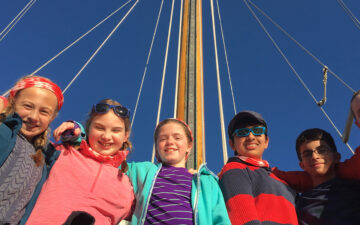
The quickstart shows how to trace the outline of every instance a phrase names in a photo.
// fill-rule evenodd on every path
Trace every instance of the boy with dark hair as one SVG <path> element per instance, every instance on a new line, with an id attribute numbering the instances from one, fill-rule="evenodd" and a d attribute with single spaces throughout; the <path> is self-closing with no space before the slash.
<path id="1" fill-rule="evenodd" d="M 298 216 L 299 224 L 304 225 L 352 225 L 359 224 L 360 218 L 360 180 L 346 180 L 337 177 L 335 168 L 338 164 L 341 156 L 337 151 L 336 146 L 333 139 L 329 133 L 323 130 L 316 128 L 303 131 L 296 140 L 296 149 L 300 162 L 300 166 L 310 177 L 312 181 L 312 189 L 306 191 L 299 195 L 296 201 L 296 207 Z"/>
<path id="2" fill-rule="evenodd" d="M 235 153 L 235 157 L 230 158 L 227 163 L 223 168 L 219 176 L 220 179 L 219 184 L 222 190 L 231 222 L 233 225 L 242 224 L 265 224 L 269 225 L 282 224 L 298 224 L 295 208 L 295 192 L 285 182 L 274 175 L 271 170 L 267 161 L 262 159 L 263 152 L 267 149 L 269 141 L 267 124 L 260 114 L 252 111 L 242 111 L 235 116 L 230 122 L 228 126 L 229 144 Z"/>

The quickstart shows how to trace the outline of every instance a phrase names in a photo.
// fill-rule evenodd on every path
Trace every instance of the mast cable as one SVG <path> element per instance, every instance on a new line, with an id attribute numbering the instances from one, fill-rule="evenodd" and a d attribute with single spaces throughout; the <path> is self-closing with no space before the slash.
<path id="1" fill-rule="evenodd" d="M 135 117 L 137 111 L 138 105 L 140 98 L 143 86 L 143 85 L 147 71 L 148 66 L 150 58 L 152 51 L 154 41 L 157 31 L 159 21 L 162 11 L 163 4 L 164 0 L 162 0 L 158 14 L 158 15 L 154 31 L 152 38 L 152 39 L 149 51 L 147 58 L 146 64 L 144 70 L 140 87 L 135 106 L 134 112 L 132 117 L 131 126 L 132 128 L 133 126 L 133 125 Z"/>
<path id="2" fill-rule="evenodd" d="M 323 81 L 324 91 L 324 95 L 322 99 L 318 102 L 317 103 L 318 106 L 322 106 L 326 103 L 327 97 L 326 99 L 326 94 L 327 78 L 327 74 L 328 68 L 326 65 L 323 69 Z"/>
<path id="3" fill-rule="evenodd" d="M 358 29 L 360 29 L 360 23 L 358 19 L 356 17 L 346 5 L 342 0 L 337 0 L 337 1 L 343 9 L 348 15 Z"/>
<path id="4" fill-rule="evenodd" d="M 226 47 L 225 43 L 225 39 L 224 37 L 222 24 L 221 15 L 220 13 L 218 0 L 216 0 L 218 15 L 220 26 L 221 33 L 222 37 L 222 41 L 224 50 L 225 58 L 227 69 L 228 75 L 230 86 L 232 97 L 234 112 L 234 116 L 237 113 L 235 101 L 233 88 L 232 83 L 231 75 L 230 72 L 228 59 Z"/>
<path id="5" fill-rule="evenodd" d="M 275 47 L 284 59 L 296 76 L 306 90 L 313 99 L 316 104 L 317 102 L 317 100 L 316 99 L 310 90 L 305 83 L 301 78 L 295 69 L 285 55 L 278 45 L 276 43 L 270 34 L 259 19 L 252 9 L 248 4 L 247 1 L 251 1 L 249 0 L 244 0 L 244 2 L 250 11 L 261 27 L 268 37 L 272 42 Z M 337 128 L 331 119 L 322 107 L 323 106 L 319 106 L 319 107 L 323 113 L 337 132 L 340 137 L 342 138 L 342 134 L 341 133 Z M 354 154 L 354 152 L 349 144 L 348 143 L 346 144 L 352 153 Z"/>
<path id="6" fill-rule="evenodd" d="M 160 114 L 161 110 L 162 100 L 164 85 L 165 78 L 166 72 L 167 63 L 169 46 L 171 33 L 172 22 L 173 18 L 174 4 L 175 0 L 172 1 L 172 6 L 171 11 L 169 24 L 168 33 L 166 50 L 164 62 L 162 78 L 161 88 L 160 92 L 158 110 L 157 115 L 156 126 L 159 122 L 160 118 Z M 155 154 L 155 143 L 153 146 L 152 158 L 152 162 L 154 162 Z"/>
<path id="7" fill-rule="evenodd" d="M 213 0 L 211 0 L 211 8 L 212 24 L 213 32 L 214 46 L 215 56 L 216 66 L 217 78 L 218 98 L 219 103 L 220 119 L 221 126 L 222 146 L 223 154 L 224 166 L 226 163 L 228 158 L 227 151 L 226 139 L 224 123 L 223 107 L 222 100 L 221 88 L 220 79 L 219 66 L 217 50 L 216 35 L 215 23 L 214 12 Z"/>
<path id="8" fill-rule="evenodd" d="M 181 32 L 182 25 L 183 7 L 183 0 L 181 0 L 180 3 L 180 10 L 179 27 L 178 45 L 177 63 L 176 74 L 175 97 L 174 102 L 174 110 L 173 117 L 176 118 L 177 118 L 177 109 L 178 91 L 178 83 L 180 68 L 179 70 L 180 65 L 179 58 L 180 60 L 181 42 L 181 36 L 182 30 Z"/>
<path id="9" fill-rule="evenodd" d="M 297 41 L 287 32 L 278 24 L 269 16 L 256 5 L 250 0 L 246 0 L 251 4 L 265 17 L 275 26 L 281 31 L 297 45 L 301 48 L 308 54 L 323 67 L 327 66 L 322 62 L 307 49 Z M 357 92 L 346 83 L 336 74 L 332 70 L 328 68 L 328 72 L 334 76 L 337 79 L 346 87 L 353 93 Z"/>
<path id="10" fill-rule="evenodd" d="M 54 60 L 59 56 L 62 54 L 79 41 L 86 36 L 95 29 L 111 17 L 121 9 L 128 4 L 131 0 L 129 0 L 120 7 L 114 11 L 101 21 L 93 27 L 88 31 L 82 35 L 68 46 L 61 51 L 45 63 L 37 69 L 30 74 L 30 76 L 34 75 L 35 74 Z M 8 91 L 3 94 L 3 96 L 7 96 L 10 91 L 10 88 Z"/>
<path id="11" fill-rule="evenodd" d="M 200 52 L 201 58 L 202 60 L 200 60 L 201 64 L 200 63 L 201 82 L 200 87 L 201 85 L 201 93 L 202 111 L 201 118 L 202 116 L 202 137 L 203 161 L 206 162 L 206 152 L 205 133 L 205 126 L 204 103 L 204 81 L 203 77 L 204 73 L 203 69 L 203 41 L 200 41 Z M 202 14 L 202 5 L 198 4 L 198 15 Z M 202 29 L 199 29 L 200 37 L 203 37 Z"/>
<path id="12" fill-rule="evenodd" d="M 100 50 L 105 44 L 113 34 L 127 17 L 133 9 L 137 4 L 139 0 L 137 0 L 129 10 L 115 27 L 101 44 L 91 56 L 79 71 L 74 77 L 71 81 L 66 87 L 63 91 L 64 94 L 67 90 L 77 78 L 90 62 Z"/>
<path id="13" fill-rule="evenodd" d="M 0 41 L 2 41 L 6 36 L 18 22 L 28 11 L 34 4 L 37 1 L 35 0 L 30 0 L 27 4 L 14 18 L 3 30 L 0 34 Z"/>

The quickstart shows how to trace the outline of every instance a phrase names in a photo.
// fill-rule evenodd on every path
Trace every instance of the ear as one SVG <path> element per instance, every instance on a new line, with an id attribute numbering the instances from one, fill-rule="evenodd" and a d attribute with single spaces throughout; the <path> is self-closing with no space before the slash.
<path id="1" fill-rule="evenodd" d="M 263 149 L 267 149 L 268 147 L 269 141 L 269 137 L 268 136 L 264 137 L 266 138 L 265 143 L 265 148 Z"/>
<path id="2" fill-rule="evenodd" d="M 129 132 L 125 132 L 124 142 L 128 141 L 129 136 Z"/>
<path id="3" fill-rule="evenodd" d="M 233 140 L 230 138 L 229 140 L 229 144 L 232 150 L 235 151 L 236 151 Z"/>
<path id="4" fill-rule="evenodd" d="M 189 142 L 188 145 L 187 151 L 185 151 L 189 154 L 190 153 L 193 146 L 193 142 Z"/>
<path id="5" fill-rule="evenodd" d="M 304 170 L 304 166 L 302 161 L 300 161 L 299 164 L 300 168 Z"/>

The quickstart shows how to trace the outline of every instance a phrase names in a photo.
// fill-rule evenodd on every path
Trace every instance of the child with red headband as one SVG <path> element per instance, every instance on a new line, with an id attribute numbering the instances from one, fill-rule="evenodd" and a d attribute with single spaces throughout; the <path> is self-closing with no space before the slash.
<path id="1" fill-rule="evenodd" d="M 129 163 L 129 169 L 126 174 L 129 176 L 133 186 L 136 198 L 136 207 L 131 220 L 131 224 L 198 224 L 202 225 L 215 224 L 230 224 L 222 193 L 218 185 L 218 178 L 205 165 L 201 165 L 197 173 L 193 174 L 189 173 L 185 167 L 186 161 L 193 145 L 193 137 L 189 126 L 183 121 L 176 119 L 166 119 L 158 124 L 155 130 L 154 138 L 156 151 L 156 157 L 160 164 L 154 164 L 150 162 Z"/>
<path id="2" fill-rule="evenodd" d="M 47 150 L 53 146 L 48 144 L 49 126 L 63 105 L 63 96 L 60 88 L 54 83 L 46 78 L 38 76 L 26 76 L 18 81 L 11 90 L 8 98 L 1 97 L 0 102 L 0 164 L 0 224 L 24 224 L 28 216 L 31 211 L 50 168 L 52 160 L 55 160 L 56 156 L 47 155 Z M 44 158 L 46 158 L 46 167 Z"/>
<path id="3" fill-rule="evenodd" d="M 43 187 L 32 212 L 26 224 L 28 225 L 65 224 L 81 224 L 112 225 L 116 224 L 120 221 L 131 216 L 133 205 L 135 203 L 133 190 L 129 178 L 124 173 L 127 167 L 125 159 L 131 147 L 131 143 L 128 139 L 130 132 L 130 127 L 129 110 L 116 101 L 109 99 L 105 99 L 93 106 L 84 130 L 80 124 L 71 122 L 65 122 L 57 129 L 54 132 L 55 139 L 59 139 L 59 135 L 70 128 L 76 128 L 78 125 L 85 137 L 85 130 L 88 135 L 87 140 L 82 140 L 80 146 L 75 147 L 66 143 L 55 146 L 60 154 L 49 175 Z M 62 138 L 63 143 L 67 139 Z M 121 164 L 122 170 L 118 168 Z"/>

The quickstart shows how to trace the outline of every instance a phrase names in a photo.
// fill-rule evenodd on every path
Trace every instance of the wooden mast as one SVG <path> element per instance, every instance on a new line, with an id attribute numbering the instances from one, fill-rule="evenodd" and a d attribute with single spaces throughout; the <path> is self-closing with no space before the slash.
<path id="1" fill-rule="evenodd" d="M 201 0 L 184 0 L 183 5 L 183 11 L 181 37 L 180 60 L 177 101 L 177 108 L 176 117 L 183 120 L 189 124 L 193 132 L 194 138 L 193 149 L 188 159 L 187 168 L 198 168 L 200 164 L 205 161 L 204 128 L 203 117 L 203 70 L 202 35 L 202 14 L 201 12 L 202 4 Z"/>

